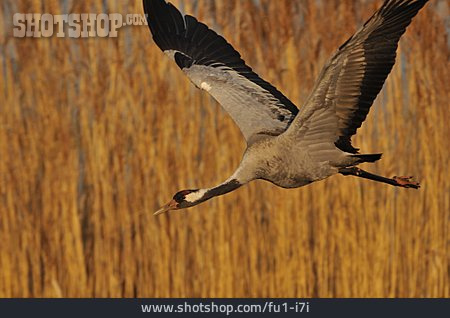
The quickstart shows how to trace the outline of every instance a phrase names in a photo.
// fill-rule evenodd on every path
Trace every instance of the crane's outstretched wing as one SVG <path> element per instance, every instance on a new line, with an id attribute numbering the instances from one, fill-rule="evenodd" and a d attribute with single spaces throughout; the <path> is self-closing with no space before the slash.
<path id="1" fill-rule="evenodd" d="M 323 69 L 312 93 L 287 132 L 302 136 L 311 142 L 334 144 L 342 150 L 351 153 L 357 153 L 358 150 L 351 145 L 351 136 L 354 135 L 365 119 L 374 100 L 380 91 L 395 62 L 398 43 L 412 19 L 425 4 L 429 0 L 386 0 L 382 6 L 364 25 L 359 31 L 343 44 Z"/>
<path id="2" fill-rule="evenodd" d="M 254 136 L 260 134 L 278 135 L 286 130 L 298 112 L 298 108 L 273 86 L 259 77 L 241 58 L 240 54 L 223 38 L 193 17 L 189 15 L 183 16 L 172 4 L 162 0 L 143 0 L 144 8 L 149 26 L 155 42 L 182 70 L 196 86 L 210 93 L 229 114 L 239 127 L 247 142 Z"/>

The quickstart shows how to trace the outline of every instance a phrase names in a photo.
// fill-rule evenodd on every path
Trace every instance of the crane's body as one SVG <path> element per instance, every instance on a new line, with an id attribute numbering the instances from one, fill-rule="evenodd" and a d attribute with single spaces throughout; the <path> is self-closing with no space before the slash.
<path id="1" fill-rule="evenodd" d="M 369 173 L 358 168 L 359 163 L 378 161 L 382 154 L 362 154 L 351 144 L 351 138 L 367 117 L 374 100 L 380 91 L 395 62 L 398 42 L 413 18 L 428 0 L 386 0 L 380 9 L 351 37 L 337 51 L 323 69 L 311 94 L 300 110 L 286 97 L 272 85 L 261 78 L 242 60 L 240 55 L 225 39 L 191 16 L 182 14 L 171 4 L 163 0 L 144 0 L 144 8 L 154 41 L 168 57 L 172 59 L 197 87 L 211 94 L 228 113 L 239 127 L 248 145 L 241 162 L 234 174 L 224 182 L 212 188 L 179 191 L 169 203 L 156 213 L 160 214 L 167 211 L 191 207 L 234 190 L 256 179 L 266 180 L 284 188 L 297 188 L 338 174 L 355 176 L 406 188 L 419 188 L 419 184 L 408 177 L 387 178 Z"/>
<path id="2" fill-rule="evenodd" d="M 257 179 L 261 179 L 269 181 L 280 187 L 287 188 L 297 188 L 312 183 L 312 182 L 322 180 L 339 172 L 339 168 L 345 167 L 358 161 L 336 148 L 331 152 L 329 152 L 330 156 L 327 161 L 319 161 L 313 160 L 313 156 L 307 148 L 301 146 L 301 144 L 292 143 L 283 133 L 279 136 L 273 137 L 269 136 L 256 142 L 248 147 L 244 155 L 241 165 L 242 175 L 245 170 L 245 176 L 252 176 L 252 180 Z M 248 182 L 249 177 L 242 180 Z M 266 154 L 263 156 L 259 155 L 262 153 Z"/>

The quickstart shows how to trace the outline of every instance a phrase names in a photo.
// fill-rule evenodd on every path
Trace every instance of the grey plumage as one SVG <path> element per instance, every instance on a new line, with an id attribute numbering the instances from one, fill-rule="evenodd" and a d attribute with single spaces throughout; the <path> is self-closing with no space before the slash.
<path id="1" fill-rule="evenodd" d="M 351 143 L 351 138 L 366 118 L 372 104 L 382 87 L 395 62 L 398 42 L 413 18 L 428 0 L 386 0 L 382 6 L 364 25 L 361 29 L 340 47 L 323 69 L 310 96 L 299 111 L 295 105 L 272 85 L 261 78 L 243 61 L 240 55 L 225 39 L 191 16 L 182 14 L 171 4 L 163 0 L 144 0 L 144 8 L 154 41 L 178 66 L 196 86 L 210 93 L 229 114 L 238 126 L 247 142 L 248 146 L 238 169 L 228 180 L 218 186 L 209 189 L 183 190 L 176 194 L 173 200 L 159 212 L 193 206 L 218 195 L 225 194 L 255 179 L 263 179 L 285 188 L 299 187 L 328 177 L 337 173 L 352 175 L 407 188 L 418 188 L 419 184 L 404 177 L 385 178 L 368 173 L 355 167 L 362 162 L 376 162 L 382 155 L 361 155 Z"/>
<path id="2" fill-rule="evenodd" d="M 251 140 L 255 135 L 262 134 L 277 135 L 285 131 L 298 112 L 298 108 L 273 86 L 259 77 L 241 58 L 240 54 L 223 38 L 193 17 L 188 15 L 184 16 L 171 4 L 161 0 L 149 0 L 144 2 L 144 8 L 154 40 L 157 44 L 183 71 L 198 88 L 208 91 L 221 105 L 229 114 L 236 123 L 247 141 Z"/>
<path id="3" fill-rule="evenodd" d="M 333 140 L 340 149 L 347 152 L 356 153 L 358 149 L 353 148 L 350 140 L 365 119 L 374 100 L 380 91 L 395 62 L 397 46 L 399 40 L 406 30 L 412 19 L 425 4 L 428 0 L 395 0 L 385 2 L 381 8 L 369 19 L 359 31 L 340 47 L 323 69 L 312 93 L 294 122 L 291 129 L 301 130 L 305 125 L 313 129 L 317 127 L 319 131 L 322 124 L 319 109 L 332 108 L 337 120 L 337 130 L 333 133 L 338 138 Z M 323 125 L 323 129 L 331 129 Z"/>

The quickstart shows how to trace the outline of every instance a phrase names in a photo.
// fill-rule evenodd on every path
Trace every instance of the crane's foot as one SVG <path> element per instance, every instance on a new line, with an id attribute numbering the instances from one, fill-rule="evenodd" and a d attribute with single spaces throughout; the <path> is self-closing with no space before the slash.
<path id="1" fill-rule="evenodd" d="M 346 168 L 343 168 L 338 171 L 345 176 L 350 176 L 350 175 L 362 178 L 384 183 L 389 184 L 393 186 L 406 188 L 419 189 L 421 185 L 417 182 L 413 181 L 413 177 L 398 177 L 396 176 L 392 178 L 388 178 L 370 173 L 359 168 L 355 167 L 350 167 Z"/>
<path id="2" fill-rule="evenodd" d="M 419 189 L 420 187 L 420 183 L 418 182 L 413 181 L 413 177 L 411 176 L 407 177 L 403 176 L 400 177 L 394 176 L 392 179 L 396 182 L 399 187 L 410 188 Z"/>

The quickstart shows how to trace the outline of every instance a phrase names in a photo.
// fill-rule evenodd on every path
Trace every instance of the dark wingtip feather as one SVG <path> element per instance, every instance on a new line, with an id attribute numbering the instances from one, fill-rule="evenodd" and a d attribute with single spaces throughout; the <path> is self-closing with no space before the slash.
<path id="1" fill-rule="evenodd" d="M 361 94 L 356 108 L 352 115 L 342 120 L 345 124 L 345 128 L 341 128 L 341 135 L 335 144 L 339 148 L 344 151 L 351 153 L 357 153 L 358 149 L 354 148 L 351 144 L 351 136 L 355 134 L 365 120 L 373 102 L 382 88 L 386 79 L 391 71 L 395 62 L 398 43 L 400 39 L 413 19 L 429 0 L 386 0 L 383 5 L 363 26 L 368 26 L 372 23 L 380 23 L 380 25 L 367 36 L 364 43 L 364 47 L 366 63 L 366 73 L 360 85 Z M 349 42 L 359 34 L 356 34 L 341 47 L 340 50 L 344 49 Z"/>
<path id="2" fill-rule="evenodd" d="M 272 94 L 275 98 L 279 100 L 282 107 L 288 110 L 295 115 L 298 111 L 297 107 L 287 98 L 273 86 L 259 77 L 242 59 L 240 54 L 221 36 L 193 17 L 188 15 L 183 16 L 176 7 L 164 0 L 143 0 L 144 11 L 147 16 L 147 21 L 155 43 L 159 46 L 162 51 L 172 50 L 181 52 L 183 54 L 176 54 L 174 57 L 177 64 L 181 69 L 190 67 L 194 64 L 214 67 L 219 66 L 224 66 L 228 67 Z"/>

